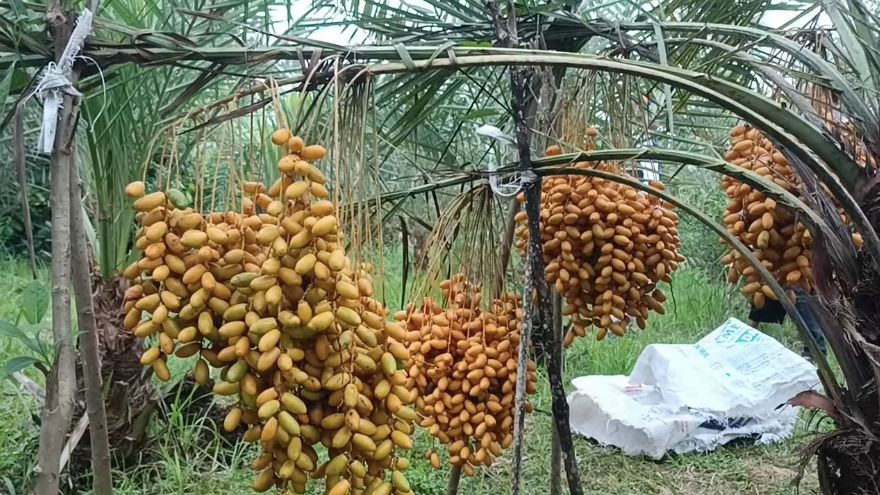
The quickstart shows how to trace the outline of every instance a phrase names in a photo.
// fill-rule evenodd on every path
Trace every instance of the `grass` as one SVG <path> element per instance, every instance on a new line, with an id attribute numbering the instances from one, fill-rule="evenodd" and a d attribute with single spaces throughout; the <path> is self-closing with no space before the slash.
<path id="1" fill-rule="evenodd" d="M 38 431 L 33 419 L 33 415 L 39 416 L 38 404 L 34 398 L 17 390 L 17 386 L 0 372 L 0 416 L 5 419 L 0 425 L 0 493 L 20 493 L 21 480 L 29 478 L 36 463 L 36 454 Z M 19 293 L 32 279 L 30 267 L 25 261 L 13 258 L 5 259 L 0 258 L 0 273 L 4 274 L 0 287 L 0 320 L 15 321 L 19 316 Z M 21 342 L 0 336 L 0 366 L 10 357 L 27 355 L 28 351 Z M 40 326 L 26 329 L 32 335 L 47 336 L 51 334 L 46 323 Z M 32 369 L 25 372 L 33 379 L 41 381 L 40 373 Z M 41 269 L 41 274 L 46 278 L 46 271 Z"/>
<path id="2" fill-rule="evenodd" d="M 659 461 L 627 457 L 612 449 L 603 449 L 578 436 L 575 441 L 584 493 L 596 495 L 732 495 L 737 494 L 781 495 L 797 493 L 792 486 L 801 447 L 811 438 L 803 424 L 792 441 L 768 447 L 740 445 L 723 448 L 711 453 L 671 456 Z M 250 493 L 251 473 L 247 465 L 255 451 L 255 446 L 226 442 L 210 414 L 191 420 L 183 413 L 190 396 L 181 393 L 150 425 L 154 440 L 142 453 L 136 468 L 114 473 L 117 495 Z M 666 315 L 651 317 L 647 331 L 599 342 L 581 338 L 566 352 L 566 381 L 584 374 L 627 374 L 643 348 L 652 343 L 688 343 L 699 339 L 731 315 L 745 318 L 748 310 L 743 300 L 728 288 L 697 269 L 684 269 L 675 275 L 673 285 L 665 289 L 670 297 Z M 24 480 L 31 478 L 36 448 L 37 426 L 31 416 L 38 413 L 32 400 L 17 391 L 9 379 L 0 383 L 0 414 L 7 420 L 0 422 L 0 493 L 24 493 Z M 538 495 L 548 493 L 551 424 L 549 393 L 544 380 L 533 398 L 537 411 L 527 419 L 523 493 Z M 432 441 L 427 435 L 418 434 L 408 476 L 417 495 L 439 495 L 445 493 L 447 470 L 433 471 L 423 458 Z M 510 460 L 506 456 L 474 477 L 463 479 L 460 493 L 469 495 L 505 494 L 510 492 Z M 14 295 L 28 280 L 27 266 L 19 261 L 0 261 L 0 270 L 9 275 L 0 282 L 0 292 Z M 392 263 L 394 255 L 385 268 L 388 302 L 394 307 L 400 299 L 399 268 Z M 800 349 L 794 331 L 786 326 L 771 326 L 763 330 L 794 349 Z M 14 297 L 0 298 L 0 319 L 13 318 L 17 309 Z M 22 351 L 17 345 L 0 340 L 0 361 Z M 802 484 L 800 493 L 817 493 L 816 477 L 809 474 Z M 73 493 L 84 493 L 84 480 L 70 480 Z M 318 483 L 313 483 L 313 493 L 317 493 Z"/>

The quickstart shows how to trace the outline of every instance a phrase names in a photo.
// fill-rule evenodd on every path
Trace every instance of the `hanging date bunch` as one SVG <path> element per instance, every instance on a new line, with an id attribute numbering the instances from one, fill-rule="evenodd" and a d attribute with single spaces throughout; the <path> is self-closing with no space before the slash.
<path id="1" fill-rule="evenodd" d="M 479 466 L 489 466 L 513 441 L 514 401 L 522 311 L 520 298 L 513 296 L 506 296 L 492 301 L 488 308 L 481 307 L 481 291 L 479 286 L 469 283 L 464 275 L 458 274 L 438 284 L 444 296 L 442 305 L 426 297 L 420 306 L 411 306 L 394 316 L 406 325 L 410 356 L 409 373 L 414 381 L 417 393 L 416 406 L 422 417 L 421 426 L 447 447 L 450 463 L 462 467 L 463 474 L 472 475 Z M 534 363 L 528 362 L 526 392 L 535 393 L 537 377 Z M 431 449 L 426 455 L 436 470 L 441 466 L 439 455 Z M 532 412 L 531 403 L 526 402 L 526 412 Z"/>
<path id="2" fill-rule="evenodd" d="M 810 262 L 810 234 L 796 218 L 792 211 L 748 185 L 725 176 L 721 183 L 729 199 L 724 220 L 728 232 L 740 239 L 763 265 L 782 283 L 800 287 L 807 291 L 811 290 L 813 277 Z M 775 183 L 787 191 L 796 194 L 799 188 L 797 176 L 787 159 L 756 129 L 746 126 L 739 126 L 731 130 L 731 147 L 725 156 L 726 160 L 736 165 L 752 171 Z M 733 249 L 722 260 L 723 264 L 729 265 L 728 279 L 732 284 L 741 279 L 745 282 L 741 290 L 756 308 L 762 308 L 767 299 L 776 299 L 770 287 L 764 284 L 756 270 Z"/>
<path id="3" fill-rule="evenodd" d="M 813 277 L 811 262 L 811 250 L 812 240 L 809 232 L 792 211 L 748 185 L 726 176 L 721 183 L 729 199 L 723 222 L 730 233 L 742 241 L 780 284 L 800 288 L 808 292 L 812 291 Z M 726 161 L 752 171 L 795 195 L 800 195 L 800 182 L 795 171 L 789 162 L 760 131 L 742 124 L 731 131 L 731 147 L 725 156 Z M 760 276 L 738 252 L 732 249 L 722 259 L 722 263 L 729 266 L 728 281 L 734 283 L 743 280 L 742 292 L 756 308 L 762 308 L 768 299 L 776 299 L 769 286 L 763 283 Z M 861 239 L 859 234 L 854 234 L 854 241 L 860 246 Z"/>
<path id="4" fill-rule="evenodd" d="M 209 383 L 210 368 L 220 369 L 213 393 L 237 398 L 238 404 L 230 410 L 223 424 L 227 432 L 245 428 L 244 440 L 262 444 L 262 453 L 252 464 L 257 473 L 252 488 L 261 492 L 276 486 L 288 493 L 305 493 L 309 478 L 324 478 L 328 495 L 342 495 L 353 491 L 387 495 L 412 493 L 404 472 L 410 463 L 398 453 L 412 447 L 411 437 L 416 419 L 414 383 L 402 366 L 409 358 L 403 324 L 386 321 L 386 310 L 374 297 L 370 269 L 353 265 L 344 251 L 334 203 L 329 200 L 324 176 L 314 163 L 327 153 L 321 145 L 308 145 L 284 128 L 273 133 L 271 142 L 287 151 L 277 165 L 282 176 L 269 188 L 259 182 L 244 182 L 241 212 L 203 213 L 176 207 L 162 191 L 145 194 L 142 182 L 128 186 L 140 227 L 136 244 L 143 256 L 124 271 L 135 283 L 126 295 L 125 327 L 152 343 L 140 360 L 162 380 L 170 379 L 167 358 L 197 356 L 194 373 L 198 384 Z"/>
<path id="5" fill-rule="evenodd" d="M 629 186 L 599 178 L 578 176 L 555 176 L 544 179 L 542 187 L 541 224 L 542 241 L 547 281 L 564 299 L 563 315 L 571 318 L 572 326 L 565 338 L 565 346 L 570 345 L 576 336 L 585 336 L 590 327 L 597 327 L 596 338 L 602 340 L 610 332 L 622 336 L 631 317 L 642 330 L 651 311 L 663 314 L 666 296 L 656 285 L 661 281 L 670 282 L 672 273 L 684 259 L 679 253 L 678 217 L 671 206 L 654 197 Z M 519 222 L 517 247 L 526 252 L 528 233 L 525 211 L 516 215 Z M 596 169 L 620 173 L 619 163 L 574 163 L 575 168 Z M 590 127 L 587 131 L 585 149 L 594 149 L 593 139 L 599 133 Z M 547 155 L 560 154 L 559 146 L 552 146 L 545 151 Z M 663 190 L 663 184 L 653 180 L 650 186 Z M 518 201 L 525 201 L 521 194 Z"/>

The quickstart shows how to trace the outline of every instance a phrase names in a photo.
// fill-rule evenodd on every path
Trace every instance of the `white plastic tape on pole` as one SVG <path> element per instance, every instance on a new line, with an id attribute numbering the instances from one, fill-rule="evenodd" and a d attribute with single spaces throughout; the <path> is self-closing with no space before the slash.
<path id="1" fill-rule="evenodd" d="M 495 173 L 497 169 L 495 163 L 490 161 L 488 165 L 489 179 L 489 183 L 492 190 L 496 195 L 502 198 L 508 198 L 516 196 L 521 192 L 523 185 L 532 181 L 535 179 L 534 174 L 528 176 L 521 174 L 511 174 L 507 182 L 501 184 L 498 174 Z M 515 148 L 515 141 L 513 138 L 494 126 L 488 125 L 483 125 L 475 130 L 476 134 L 482 137 L 494 139 L 507 148 Z"/>
<path id="2" fill-rule="evenodd" d="M 75 59 L 82 48 L 87 37 L 91 31 L 93 16 L 90 10 L 85 9 L 77 20 L 76 25 L 57 64 L 53 62 L 48 63 L 44 74 L 34 92 L 43 103 L 43 111 L 41 131 L 38 146 L 40 151 L 50 154 L 53 150 L 58 118 L 58 111 L 61 106 L 63 95 L 68 94 L 76 96 L 81 96 L 79 92 L 75 90 L 72 83 L 69 79 Z"/>

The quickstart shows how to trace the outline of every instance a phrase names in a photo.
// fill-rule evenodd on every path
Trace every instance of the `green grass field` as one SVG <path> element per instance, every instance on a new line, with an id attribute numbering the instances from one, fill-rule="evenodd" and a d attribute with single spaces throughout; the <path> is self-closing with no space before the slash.
<path id="1" fill-rule="evenodd" d="M 811 439 L 805 423 L 790 442 L 768 447 L 748 446 L 727 447 L 712 453 L 674 456 L 658 461 L 626 457 L 612 449 L 599 448 L 580 436 L 575 440 L 584 493 L 599 495 L 711 495 L 742 494 L 777 495 L 797 493 L 792 484 L 802 448 Z M 209 416 L 187 421 L 183 412 L 188 397 L 181 396 L 154 418 L 150 428 L 154 440 L 143 452 L 139 466 L 114 474 L 118 494 L 205 494 L 249 493 L 251 473 L 247 467 L 254 446 L 228 443 L 216 434 L 217 426 Z M 627 374 L 644 346 L 653 343 L 687 343 L 695 341 L 730 316 L 745 318 L 746 308 L 742 299 L 721 283 L 696 270 L 685 269 L 675 275 L 665 315 L 652 317 L 647 331 L 599 342 L 581 338 L 566 352 L 566 380 L 585 374 Z M 23 484 L 31 477 L 35 459 L 38 426 L 33 418 L 39 414 L 32 399 L 18 391 L 12 381 L 5 378 L 0 386 L 0 416 L 6 419 L 0 422 L 0 493 L 26 493 Z M 543 380 L 534 399 L 536 412 L 527 419 L 524 484 L 524 494 L 537 495 L 548 493 L 550 439 L 549 392 Z M 417 495 L 437 495 L 445 493 L 447 471 L 433 471 L 423 457 L 432 440 L 425 435 L 418 435 L 408 476 Z M 506 456 L 473 478 L 463 479 L 460 491 L 462 495 L 501 495 L 510 492 L 510 461 Z M 0 319 L 13 319 L 17 311 L 16 293 L 30 280 L 26 264 L 10 260 L 0 262 L 0 271 L 7 275 L 0 284 L 0 291 L 8 296 L 0 299 Z M 770 327 L 763 330 L 795 349 L 799 349 L 793 329 L 786 327 Z M 0 362 L 25 352 L 21 345 L 0 336 Z M 389 301 L 399 301 L 399 292 L 392 287 L 398 278 L 396 267 L 385 267 Z M 799 493 L 817 493 L 816 478 L 809 468 Z M 88 482 L 80 478 L 67 481 L 73 493 L 87 493 L 78 486 Z M 42 323 L 42 333 L 48 335 L 48 322 Z M 314 483 L 314 493 L 318 493 L 318 483 Z"/>

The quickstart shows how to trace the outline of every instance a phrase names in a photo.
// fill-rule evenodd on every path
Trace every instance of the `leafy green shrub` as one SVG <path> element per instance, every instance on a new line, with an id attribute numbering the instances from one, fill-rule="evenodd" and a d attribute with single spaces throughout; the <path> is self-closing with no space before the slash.
<path id="1" fill-rule="evenodd" d="M 39 431 L 38 427 L 40 404 L 35 395 L 39 395 L 43 380 L 43 374 L 32 372 L 34 364 L 43 372 L 50 366 L 53 354 L 52 347 L 41 338 L 46 329 L 46 318 L 49 306 L 49 292 L 42 280 L 29 280 L 29 268 L 22 260 L 0 260 L 0 271 L 6 275 L 0 285 L 0 291 L 7 296 L 0 300 L 0 393 L 4 398 L 0 403 L 0 416 L 7 418 L 0 426 L 0 493 L 16 494 L 25 493 L 24 489 L 33 475 L 35 465 Z M 13 378 L 13 372 L 25 372 L 34 379 L 31 392 L 22 391 L 18 381 Z"/>
<path id="2" fill-rule="evenodd" d="M 23 352 L 12 355 L 8 355 L 0 360 L 0 377 L 13 374 L 31 366 L 35 366 L 45 374 L 51 368 L 53 357 L 53 350 L 51 345 L 41 339 L 39 326 L 48 312 L 49 302 L 49 295 L 47 289 L 41 282 L 34 280 L 24 287 L 19 297 L 19 311 L 13 322 L 0 320 L 0 338 L 11 344 L 18 344 Z"/>

